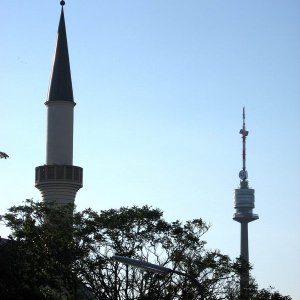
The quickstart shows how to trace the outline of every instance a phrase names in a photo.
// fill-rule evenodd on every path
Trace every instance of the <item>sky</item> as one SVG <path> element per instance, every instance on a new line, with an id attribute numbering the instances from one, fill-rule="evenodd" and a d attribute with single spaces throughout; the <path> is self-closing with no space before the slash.
<path id="1" fill-rule="evenodd" d="M 232 220 L 234 190 L 239 184 L 238 174 L 242 166 L 242 142 L 239 134 L 242 124 L 242 107 L 246 107 L 246 124 L 249 134 L 247 141 L 247 164 L 250 186 L 255 188 L 255 213 L 259 214 L 259 220 L 249 224 L 250 261 L 253 265 L 252 273 L 261 287 L 273 286 L 284 294 L 300 300 L 300 217 L 300 198 L 299 187 L 300 147 L 299 131 L 300 125 L 300 0 L 226 0 L 150 0 L 66 1 L 65 14 L 75 102 L 74 164 L 84 168 L 84 187 L 77 193 L 76 202 L 78 210 L 90 207 L 97 210 L 147 204 L 164 211 L 165 219 L 169 221 L 201 218 L 212 226 L 205 237 L 208 248 L 217 249 L 233 258 L 239 256 L 240 225 Z M 0 0 L 0 34 L 1 38 L 0 75 L 0 150 L 10 155 L 9 159 L 0 161 L 0 214 L 4 214 L 10 206 L 21 204 L 26 198 L 41 200 L 40 192 L 34 187 L 34 167 L 45 164 L 46 126 L 46 100 L 60 12 L 59 0 L 8 1 Z M 3 237 L 10 233 L 0 224 L 0 233 Z"/>

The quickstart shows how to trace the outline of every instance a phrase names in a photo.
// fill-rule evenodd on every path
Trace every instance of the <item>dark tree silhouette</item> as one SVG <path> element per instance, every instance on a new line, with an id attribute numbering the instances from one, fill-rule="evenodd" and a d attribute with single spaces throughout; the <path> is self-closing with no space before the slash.
<path id="1" fill-rule="evenodd" d="M 10 157 L 4 152 L 1 152 L 0 150 L 0 158 L 8 159 L 6 158 Z"/>
<path id="2" fill-rule="evenodd" d="M 201 218 L 182 223 L 181 221 L 168 222 L 164 220 L 162 211 L 147 206 L 115 209 L 97 212 L 89 209 L 71 214 L 70 207 L 46 206 L 42 203 L 27 200 L 24 205 L 12 207 L 3 217 L 3 221 L 13 231 L 8 241 L 0 244 L 0 255 L 2 270 L 0 274 L 0 299 L 23 299 L 20 295 L 26 294 L 31 299 L 79 299 L 124 300 L 157 300 L 230 299 L 235 300 L 239 299 L 239 275 L 243 264 L 238 260 L 232 260 L 217 250 L 208 250 L 202 236 L 208 231 L 209 227 Z M 115 262 L 110 257 L 116 254 L 147 261 L 187 273 L 196 278 L 201 284 L 201 290 L 185 277 L 174 275 L 164 276 L 147 272 Z M 253 280 L 249 290 L 250 299 L 285 300 L 291 299 L 271 290 L 259 290 Z"/>

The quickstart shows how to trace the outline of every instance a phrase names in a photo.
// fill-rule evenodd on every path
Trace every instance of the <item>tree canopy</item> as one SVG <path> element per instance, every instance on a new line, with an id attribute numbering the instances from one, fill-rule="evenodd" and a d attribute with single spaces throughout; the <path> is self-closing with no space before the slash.
<path id="1" fill-rule="evenodd" d="M 79 299 L 124 300 L 156 300 L 239 299 L 239 275 L 242 265 L 238 259 L 234 260 L 216 250 L 208 249 L 203 237 L 210 227 L 200 218 L 184 222 L 177 221 L 167 222 L 163 217 L 163 211 L 148 206 L 113 209 L 98 212 L 88 209 L 81 212 L 72 211 L 73 207 L 52 206 L 26 199 L 24 205 L 11 207 L 2 219 L 11 230 L 11 235 L 7 241 L 0 244 L 0 259 L 4 270 L 0 276 L 0 299 L 27 299 L 29 294 L 31 299 Z M 173 274 L 166 276 L 147 272 L 117 262 L 111 259 L 114 254 L 151 262 L 191 275 L 201 284 L 201 288 L 197 287 L 189 278 Z M 291 299 L 269 289 L 259 290 L 253 280 L 250 289 L 251 299 L 288 300 Z"/>

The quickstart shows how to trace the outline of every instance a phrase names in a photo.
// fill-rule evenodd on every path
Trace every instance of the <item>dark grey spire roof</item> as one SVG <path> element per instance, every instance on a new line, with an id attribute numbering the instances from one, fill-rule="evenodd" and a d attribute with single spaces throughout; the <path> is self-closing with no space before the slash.
<path id="1" fill-rule="evenodd" d="M 68 48 L 66 31 L 63 6 L 62 6 L 59 24 L 56 48 L 52 72 L 49 89 L 48 101 L 74 101 L 73 95 L 71 75 Z"/>

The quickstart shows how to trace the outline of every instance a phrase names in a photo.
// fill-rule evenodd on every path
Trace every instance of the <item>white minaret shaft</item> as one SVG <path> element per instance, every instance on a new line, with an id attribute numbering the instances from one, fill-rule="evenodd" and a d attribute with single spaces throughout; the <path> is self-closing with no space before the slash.
<path id="1" fill-rule="evenodd" d="M 76 193 L 82 186 L 82 168 L 73 166 L 73 118 L 75 102 L 74 103 L 71 75 L 67 39 L 63 6 L 65 3 L 61 1 L 62 6 L 58 30 L 57 40 L 50 83 L 49 87 L 48 98 L 46 102 L 47 110 L 47 131 L 46 154 L 46 165 L 42 166 L 36 168 L 36 187 L 41 191 L 43 198 L 47 203 L 52 202 L 59 204 L 63 204 L 74 203 L 75 199 Z"/>
<path id="2" fill-rule="evenodd" d="M 47 109 L 47 134 L 46 157 L 46 164 L 49 165 L 56 164 L 63 165 L 73 165 L 73 112 L 75 103 L 71 101 L 46 101 Z"/>

